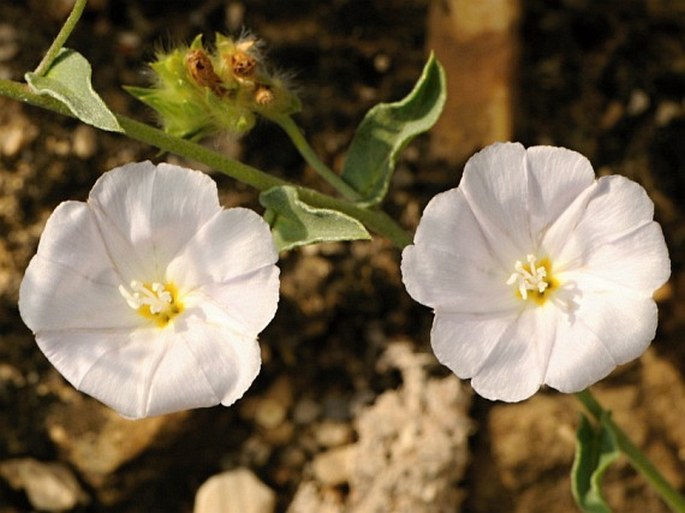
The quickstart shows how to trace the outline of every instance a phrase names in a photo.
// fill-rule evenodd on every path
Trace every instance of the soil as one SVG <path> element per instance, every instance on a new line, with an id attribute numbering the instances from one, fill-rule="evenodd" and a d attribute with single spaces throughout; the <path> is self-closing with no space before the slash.
<path id="1" fill-rule="evenodd" d="M 82 494 L 74 511 L 114 513 L 191 513 L 196 489 L 211 476 L 228 468 L 247 467 L 276 494 L 278 512 L 286 511 L 307 485 L 315 498 L 311 503 L 354 507 L 358 475 L 327 483 L 313 463 L 323 453 L 353 444 L 370 447 L 365 414 L 381 415 L 374 425 L 384 424 L 379 404 L 403 404 L 418 388 L 450 387 L 455 399 L 443 406 L 463 423 L 449 429 L 455 472 L 417 473 L 412 493 L 438 479 L 449 484 L 449 492 L 413 511 L 514 512 L 575 512 L 568 479 L 579 412 L 571 397 L 545 390 L 519 405 L 492 403 L 473 395 L 429 355 L 430 312 L 408 298 L 399 277 L 399 252 L 385 241 L 325 244 L 282 255 L 282 294 L 276 318 L 261 336 L 264 363 L 257 381 L 234 407 L 205 409 L 138 422 L 124 421 L 97 402 L 74 391 L 47 362 L 17 314 L 17 293 L 22 274 L 35 249 L 47 216 L 64 199 L 84 199 L 100 173 L 128 161 L 165 159 L 198 167 L 117 135 L 99 132 L 72 121 L 0 97 L 0 329 L 0 464 L 23 457 L 60 464 L 74 476 Z M 685 343 L 685 3 L 654 0 L 603 3 L 586 0 L 528 0 L 521 3 L 519 82 L 515 139 L 527 144 L 556 144 L 584 153 L 600 173 L 620 173 L 643 184 L 652 197 L 670 249 L 673 278 L 659 294 L 660 329 L 645 357 L 620 369 L 597 387 L 597 395 L 614 409 L 614 417 L 678 487 L 685 487 Z M 86 56 L 94 68 L 94 85 L 113 110 L 154 123 L 154 115 L 120 88 L 122 84 L 145 85 L 145 65 L 158 47 L 217 31 L 239 34 L 244 26 L 267 41 L 270 61 L 293 73 L 304 107 L 297 120 L 321 158 L 338 170 L 356 126 L 374 103 L 399 99 L 410 90 L 425 61 L 428 0 L 179 1 L 92 0 L 68 45 Z M 10 0 L 0 3 L 0 77 L 18 80 L 36 65 L 70 9 L 70 0 Z M 462 166 L 431 156 L 427 136 L 422 136 L 406 150 L 385 208 L 409 229 L 415 228 L 420 211 L 434 194 L 456 185 Z M 263 121 L 241 141 L 214 140 L 208 143 L 274 175 L 322 187 L 279 129 Z M 623 460 L 608 472 L 606 494 L 616 512 L 668 511 Z M 214 173 L 225 205 L 259 208 L 255 191 Z M 33 511 L 24 491 L 12 488 L 8 478 L 0 479 L 0 513 Z M 410 380 L 406 364 L 387 361 L 396 347 L 405 347 L 423 374 Z M 468 433 L 468 464 L 461 448 Z"/>

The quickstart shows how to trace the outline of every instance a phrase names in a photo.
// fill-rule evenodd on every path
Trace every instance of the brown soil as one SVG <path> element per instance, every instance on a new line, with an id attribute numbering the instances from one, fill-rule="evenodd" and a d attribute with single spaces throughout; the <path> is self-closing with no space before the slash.
<path id="1" fill-rule="evenodd" d="M 328 244 L 287 254 L 281 259 L 282 294 L 277 317 L 261 336 L 265 364 L 256 382 L 236 407 L 202 410 L 130 424 L 71 389 L 48 363 L 19 317 L 16 305 L 19 283 L 49 213 L 64 199 L 83 199 L 101 172 L 128 161 L 159 158 L 155 149 L 83 126 L 73 121 L 0 98 L 0 325 L 0 463 L 23 456 L 63 464 L 74 473 L 88 498 L 75 511 L 122 513 L 190 513 L 198 485 L 221 470 L 245 465 L 278 494 L 278 511 L 286 511 L 302 482 L 313 482 L 311 461 L 335 443 L 321 442 L 321 432 L 342 424 L 342 444 L 360 438 L 360 412 L 384 393 L 408 384 L 400 366 L 378 365 L 391 342 L 408 341 L 415 352 L 428 352 L 431 313 L 408 298 L 399 278 L 399 253 L 386 241 Z M 685 484 L 685 431 L 681 421 L 685 400 L 685 202 L 685 10 L 681 3 L 658 0 L 600 3 L 583 0 L 524 1 L 520 31 L 522 47 L 516 137 L 526 145 L 548 143 L 569 147 L 586 154 L 600 173 L 610 170 L 641 182 L 651 193 L 671 251 L 673 278 L 660 295 L 661 329 L 649 353 L 604 381 L 597 394 L 615 410 L 615 417 L 681 489 Z M 152 122 L 155 117 L 120 88 L 121 84 L 144 85 L 144 67 L 157 45 L 190 40 L 195 34 L 248 28 L 268 42 L 271 61 L 293 72 L 305 107 L 297 119 L 323 160 L 338 168 L 356 125 L 374 103 L 399 99 L 410 89 L 425 60 L 428 0 L 250 1 L 152 2 L 93 0 L 69 43 L 93 63 L 95 87 L 114 111 Z M 523 404 L 503 405 L 474 397 L 469 412 L 473 420 L 470 465 L 455 479 L 452 511 L 575 512 L 568 481 L 578 409 L 571 398 L 545 390 Z M 0 3 L 0 76 L 18 80 L 39 61 L 68 11 L 69 0 Z M 419 212 L 432 195 L 457 184 L 460 168 L 431 157 L 425 136 L 407 150 L 385 207 L 410 229 L 417 223 Z M 264 122 L 240 142 L 215 141 L 211 143 L 266 171 L 314 186 L 321 185 L 278 129 Z M 668 511 L 624 462 L 608 473 L 607 495 L 616 512 Z M 259 206 L 253 190 L 215 174 L 225 205 Z M 0 513 L 32 511 L 25 494 L 0 479 Z M 338 484 L 317 489 L 344 504 L 351 488 Z M 426 365 L 426 382 L 437 383 L 450 374 L 432 361 Z M 283 410 L 281 422 L 273 421 L 272 405 Z"/>

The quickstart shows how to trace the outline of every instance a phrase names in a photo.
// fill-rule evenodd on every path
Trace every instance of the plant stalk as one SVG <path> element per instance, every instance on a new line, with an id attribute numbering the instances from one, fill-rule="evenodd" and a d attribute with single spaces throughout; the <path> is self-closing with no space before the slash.
<path id="1" fill-rule="evenodd" d="M 672 510 L 677 513 L 685 513 L 685 498 L 675 490 L 648 458 L 644 454 L 613 421 L 608 415 L 607 417 L 611 427 L 615 432 L 619 449 L 628 459 L 630 463 L 650 484 L 657 493 Z M 573 394 L 598 422 L 606 411 L 596 399 L 589 389 Z"/>
<path id="2" fill-rule="evenodd" d="M 285 115 L 263 114 L 268 119 L 279 125 L 287 134 L 300 154 L 311 167 L 325 180 L 347 199 L 353 201 L 361 200 L 359 193 L 355 190 L 320 160 L 318 156 L 313 150 L 305 138 L 301 130 L 293 120 L 291 116 Z"/>
<path id="3" fill-rule="evenodd" d="M 67 19 L 57 35 L 41 61 L 36 68 L 34 73 L 40 76 L 44 76 L 47 72 L 77 24 L 88 0 L 76 0 L 72 9 Z"/>
<path id="4" fill-rule="evenodd" d="M 335 198 L 305 187 L 301 187 L 268 174 L 258 169 L 227 157 L 217 152 L 193 142 L 172 136 L 159 129 L 120 115 L 115 115 L 126 136 L 189 159 L 200 162 L 228 176 L 262 191 L 278 186 L 287 185 L 295 185 L 298 189 L 301 199 L 314 207 L 338 210 L 357 219 L 373 232 L 386 237 L 401 249 L 412 242 L 411 236 L 384 212 L 380 210 L 362 208 L 349 201 Z M 65 106 L 51 97 L 35 94 L 24 84 L 8 80 L 0 79 L 0 95 L 67 116 L 74 117 Z"/>

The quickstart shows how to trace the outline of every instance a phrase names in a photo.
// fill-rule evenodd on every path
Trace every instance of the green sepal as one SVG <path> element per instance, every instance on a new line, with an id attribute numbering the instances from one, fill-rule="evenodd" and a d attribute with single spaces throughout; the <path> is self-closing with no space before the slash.
<path id="1" fill-rule="evenodd" d="M 373 205 L 380 203 L 386 195 L 395 166 L 396 157 L 414 137 L 430 129 L 438 119 L 443 109 L 446 98 L 446 82 L 444 70 L 435 57 L 431 54 L 415 87 L 405 98 L 398 102 L 386 104 L 378 104 L 369 111 L 355 133 L 343 169 L 342 178 L 363 196 L 360 204 Z"/>
<path id="2" fill-rule="evenodd" d="M 620 451 L 616 434 L 610 421 L 609 415 L 604 413 L 597 428 L 593 426 L 586 416 L 582 416 L 577 432 L 576 441 L 576 451 L 571 473 L 572 491 L 575 501 L 584 513 L 611 513 L 611 509 L 604 500 L 601 493 L 601 482 L 604 474 L 608 468 L 620 455 Z"/>
<path id="3" fill-rule="evenodd" d="M 214 122 L 205 101 L 207 92 L 192 82 L 186 68 L 185 58 L 187 47 L 172 50 L 169 54 L 161 52 L 157 54 L 156 59 L 150 66 L 155 74 L 157 85 L 151 88 L 123 86 L 127 92 L 156 111 L 160 117 L 165 131 L 171 135 L 192 140 L 199 140 L 209 135 L 215 131 Z M 199 34 L 191 44 L 190 49 L 202 49 L 202 38 Z"/>
<path id="4" fill-rule="evenodd" d="M 50 96 L 65 105 L 74 116 L 83 122 L 103 130 L 115 132 L 123 132 L 115 116 L 108 108 L 102 99 L 94 90 L 91 83 L 92 71 L 90 64 L 82 55 L 73 50 L 62 48 L 45 75 L 41 75 L 31 72 L 25 73 L 25 80 L 33 90 L 37 94 Z"/>
<path id="5" fill-rule="evenodd" d="M 276 245 L 279 251 L 291 249 L 298 246 L 328 241 L 339 241 L 365 239 L 371 238 L 364 225 L 354 218 L 335 210 L 314 207 L 306 203 L 299 198 L 297 188 L 293 186 L 277 186 L 260 193 L 260 203 L 267 209 L 264 215 L 265 220 L 270 224 Z"/>

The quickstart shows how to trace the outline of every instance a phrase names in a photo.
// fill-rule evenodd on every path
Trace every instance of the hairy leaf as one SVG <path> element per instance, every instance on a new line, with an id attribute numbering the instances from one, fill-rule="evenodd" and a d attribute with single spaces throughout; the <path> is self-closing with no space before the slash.
<path id="1" fill-rule="evenodd" d="M 298 196 L 297 189 L 292 186 L 279 186 L 264 191 L 260 196 L 260 203 L 267 208 L 265 218 L 271 226 L 276 245 L 279 251 L 289 249 L 303 245 L 327 241 L 335 241 L 365 239 L 371 238 L 365 227 L 357 220 L 338 211 L 313 207 L 302 201 Z"/>
<path id="2" fill-rule="evenodd" d="M 98 94 L 93 90 L 91 82 L 91 67 L 87 60 L 79 53 L 70 49 L 62 48 L 46 74 L 40 75 L 30 72 L 25 75 L 25 79 L 36 93 L 53 97 L 63 103 L 72 113 L 75 117 L 85 123 L 106 131 L 123 132 L 115 116 L 108 108 Z"/>
<path id="3" fill-rule="evenodd" d="M 362 195 L 362 204 L 371 205 L 378 204 L 385 197 L 394 170 L 397 156 L 415 136 L 428 130 L 433 126 L 441 114 L 446 98 L 446 84 L 444 71 L 432 54 L 414 88 L 401 102 L 375 105 L 367 114 L 355 133 L 344 166 L 342 178 Z"/>

